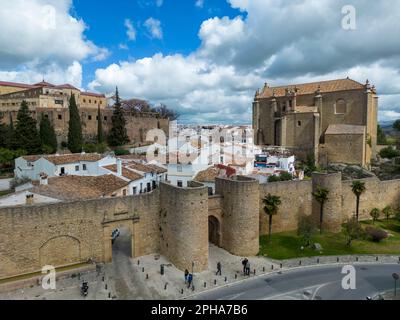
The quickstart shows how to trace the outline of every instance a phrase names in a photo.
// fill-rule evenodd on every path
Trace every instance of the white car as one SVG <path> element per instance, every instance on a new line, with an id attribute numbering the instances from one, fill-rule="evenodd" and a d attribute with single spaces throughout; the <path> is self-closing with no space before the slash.
<path id="1" fill-rule="evenodd" d="M 115 241 L 120 235 L 120 231 L 119 229 L 115 229 L 112 233 L 112 240 Z"/>

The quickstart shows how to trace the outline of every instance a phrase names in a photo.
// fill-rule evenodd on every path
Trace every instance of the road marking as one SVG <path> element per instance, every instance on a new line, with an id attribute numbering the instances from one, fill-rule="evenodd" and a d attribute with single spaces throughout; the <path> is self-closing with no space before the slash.
<path id="1" fill-rule="evenodd" d="M 308 290 L 314 291 L 315 288 L 316 292 L 324 286 L 325 286 L 332 283 L 333 282 L 329 282 L 321 285 L 302 288 L 298 289 L 272 296 L 268 297 L 266 297 L 263 299 L 261 300 L 272 300 L 283 296 L 287 296 L 290 297 L 290 295 L 297 294 L 301 293 Z M 316 294 L 313 294 L 313 299 L 314 299 Z"/>

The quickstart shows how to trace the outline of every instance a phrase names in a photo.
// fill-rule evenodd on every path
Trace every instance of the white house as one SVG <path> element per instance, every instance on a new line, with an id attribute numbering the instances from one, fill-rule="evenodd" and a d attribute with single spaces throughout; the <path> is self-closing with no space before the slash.
<path id="1" fill-rule="evenodd" d="M 49 178 L 53 177 L 69 175 L 86 176 L 98 176 L 103 175 L 107 172 L 103 168 L 103 166 L 115 164 L 116 160 L 112 155 L 104 156 L 97 154 L 87 154 L 83 153 L 81 154 L 51 155 L 37 156 L 25 156 L 15 159 L 15 177 L 20 179 L 27 178 L 34 181 L 39 181 L 41 173 L 45 173 Z"/>

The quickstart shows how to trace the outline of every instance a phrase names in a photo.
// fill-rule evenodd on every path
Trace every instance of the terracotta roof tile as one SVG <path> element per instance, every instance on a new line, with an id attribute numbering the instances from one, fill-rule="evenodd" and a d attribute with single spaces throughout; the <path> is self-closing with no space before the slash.
<path id="1" fill-rule="evenodd" d="M 129 184 L 128 182 L 111 174 L 110 175 L 96 176 L 68 176 L 52 178 L 48 179 L 48 185 L 40 185 L 31 189 L 31 192 L 62 200 L 69 200 L 90 199 L 111 196 L 115 192 L 125 187 Z"/>
<path id="2" fill-rule="evenodd" d="M 130 180 L 131 181 L 135 181 L 139 180 L 143 178 L 143 176 L 135 172 L 124 167 L 122 169 L 122 176 Z M 117 167 L 117 165 L 109 165 L 111 166 L 106 166 L 104 167 L 105 169 L 110 171 L 116 173 L 118 172 Z"/>
<path id="3" fill-rule="evenodd" d="M 293 85 L 273 87 L 266 87 L 260 94 L 257 98 L 271 98 L 274 93 L 276 97 L 284 97 L 286 94 L 286 90 L 287 88 L 293 91 L 297 88 L 298 90 L 297 95 L 301 95 L 314 94 L 320 88 L 321 93 L 334 92 L 338 91 L 357 90 L 365 89 L 364 85 L 356 81 L 346 78 L 348 79 L 343 79 L 324 81 L 309 83 Z"/>
<path id="4" fill-rule="evenodd" d="M 143 164 L 136 162 L 132 162 L 127 165 L 128 168 L 141 172 L 148 173 L 155 173 L 159 174 L 167 172 L 168 170 L 164 168 L 154 165 L 147 164 Z"/>
<path id="5" fill-rule="evenodd" d="M 92 153 L 93 154 L 76 154 L 56 155 L 52 155 L 44 156 L 45 159 L 52 163 L 56 165 L 67 164 L 79 162 L 81 161 L 94 162 L 98 161 L 102 159 L 102 157 L 100 154 L 96 154 Z"/>

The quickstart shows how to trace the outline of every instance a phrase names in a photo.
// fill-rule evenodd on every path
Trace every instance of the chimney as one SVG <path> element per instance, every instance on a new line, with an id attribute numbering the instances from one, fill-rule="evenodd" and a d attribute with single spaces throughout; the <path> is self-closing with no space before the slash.
<path id="1" fill-rule="evenodd" d="M 40 176 L 40 185 L 48 185 L 48 178 L 47 174 L 43 173 L 41 173 Z"/>
<path id="2" fill-rule="evenodd" d="M 117 159 L 117 172 L 118 176 L 122 176 L 122 161 L 121 159 Z"/>
<path id="3" fill-rule="evenodd" d="M 26 197 L 26 205 L 28 205 L 29 206 L 34 204 L 34 195 L 32 194 L 27 194 Z"/>

